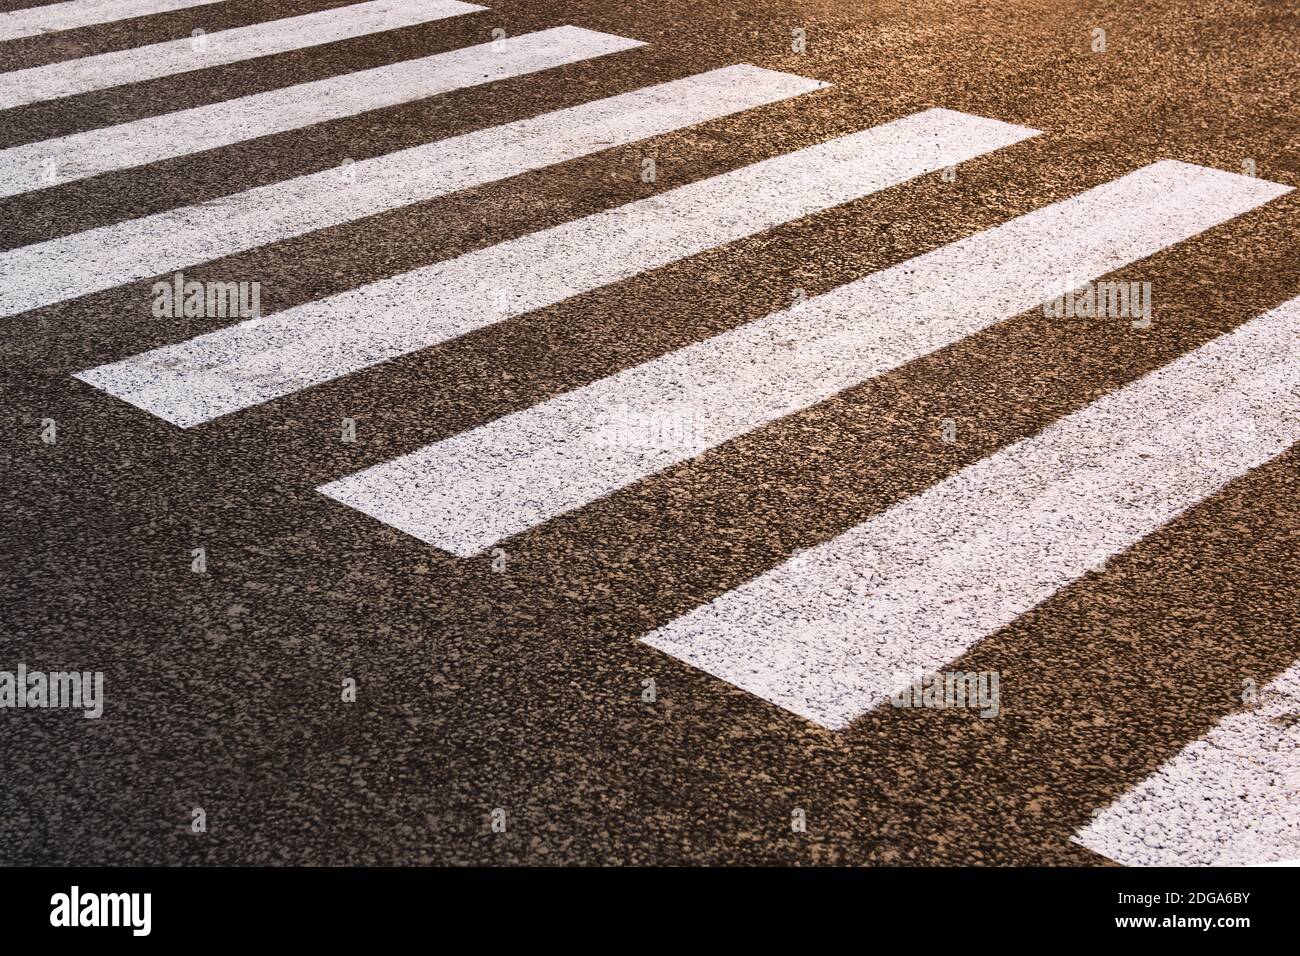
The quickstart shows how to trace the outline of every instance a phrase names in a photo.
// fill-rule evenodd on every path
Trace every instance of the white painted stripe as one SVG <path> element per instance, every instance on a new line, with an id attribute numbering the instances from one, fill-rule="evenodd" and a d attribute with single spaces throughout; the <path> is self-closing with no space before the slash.
<path id="1" fill-rule="evenodd" d="M 69 30 L 87 26 L 132 19 L 216 3 L 224 0 L 68 0 L 64 2 L 0 13 L 0 41 Z"/>
<path id="2" fill-rule="evenodd" d="M 154 44 L 0 74 L 0 110 L 33 103 L 223 65 L 405 27 L 484 10 L 482 6 L 450 0 L 373 0 L 295 17 Z"/>
<path id="3" fill-rule="evenodd" d="M 0 151 L 0 197 L 210 149 L 407 102 L 461 88 L 476 86 L 643 46 L 642 42 L 568 26 L 564 26 L 436 55 L 49 140 Z"/>
<path id="4" fill-rule="evenodd" d="M 297 308 L 257 322 L 244 323 L 83 373 L 79 377 L 171 422 L 188 427 L 441 342 L 762 231 L 1033 135 L 1032 130 L 944 110 L 930 110 L 889 124 L 772 159 Z"/>
<path id="5" fill-rule="evenodd" d="M 1131 546 L 1242 474 L 1274 457 L 1300 438 L 1300 299 L 1273 311 L 1006 448 L 642 638 L 656 648 L 823 726 L 838 729 L 912 683 L 918 673 L 932 673 L 1107 559 Z"/>
<path id="6" fill-rule="evenodd" d="M 254 189 L 216 200 L 0 253 L 0 317 L 164 273 L 494 181 L 805 93 L 825 85 L 816 81 L 746 65 L 737 65 L 424 145 Z"/>
<path id="7" fill-rule="evenodd" d="M 321 491 L 436 546 L 464 557 L 763 425 L 816 403 L 1044 301 L 1055 292 L 1109 272 L 1243 212 L 1285 191 L 1275 184 L 1177 163 L 1162 163 L 837 289 L 793 309 L 772 315 L 328 485 Z"/>
<path id="8" fill-rule="evenodd" d="M 1295 865 L 1300 854 L 1300 713 L 1300 664 L 1294 665 L 1264 689 L 1254 707 L 1226 717 L 1202 739 L 1190 745 L 1096 817 L 1093 822 L 1073 839 L 1078 843 L 1121 864 L 1133 866 L 1182 866 Z"/>

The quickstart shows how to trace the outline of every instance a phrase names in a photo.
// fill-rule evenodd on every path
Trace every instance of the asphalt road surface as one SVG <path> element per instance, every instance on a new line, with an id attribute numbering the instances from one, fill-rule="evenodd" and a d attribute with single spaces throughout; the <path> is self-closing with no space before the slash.
<path id="1" fill-rule="evenodd" d="M 1283 0 L 1064 2 L 519 2 L 267 0 L 2 0 L 0 86 L 0 863 L 1091 864 L 1262 862 L 1300 858 L 1300 302 L 1299 8 Z M 86 674 L 81 697 L 47 688 L 44 674 Z"/>

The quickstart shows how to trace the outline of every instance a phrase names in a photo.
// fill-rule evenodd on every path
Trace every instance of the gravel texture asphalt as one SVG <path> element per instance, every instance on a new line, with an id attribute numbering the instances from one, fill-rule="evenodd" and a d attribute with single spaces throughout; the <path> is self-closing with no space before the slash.
<path id="1" fill-rule="evenodd" d="M 487 557 L 455 558 L 325 497 L 315 487 L 784 308 L 796 288 L 814 295 L 1167 158 L 1185 161 L 1300 186 L 1300 8 L 1270 0 L 1084 2 L 664 2 L 610 5 L 589 0 L 500 1 L 485 12 L 0 112 L 0 149 L 336 75 L 566 23 L 644 41 L 646 47 L 0 200 L 0 249 L 13 249 L 738 62 L 830 82 L 824 90 L 192 267 L 189 279 L 256 279 L 269 314 L 938 105 L 1042 130 L 1042 135 L 962 164 L 955 183 L 933 174 L 192 429 L 181 430 L 72 378 L 72 373 L 216 329 L 223 320 L 152 318 L 149 280 L 8 317 L 0 345 L 0 666 L 105 672 L 105 713 L 0 711 L 0 863 L 564 864 L 1106 864 L 1070 839 L 1091 817 L 1238 708 L 1244 679 L 1264 684 L 1300 658 L 1300 451 L 1293 449 L 1238 480 L 977 645 L 951 667 L 1001 673 L 1002 714 L 879 707 L 840 731 L 826 730 L 638 642 L 640 636 L 1298 294 L 1300 194 L 1292 193 L 1133 265 L 1123 276 L 1152 282 L 1157 305 L 1153 327 L 1024 313 L 505 541 L 504 574 Z M 234 0 L 0 44 L 7 71 L 340 6 L 322 0 Z M 943 417 L 961 423 L 956 443 L 934 437 Z M 341 418 L 357 421 L 356 442 L 340 441 Z M 41 442 L 43 419 L 57 422 L 57 444 Z M 807 832 L 791 832 L 792 809 L 806 811 Z M 206 573 L 190 570 L 195 547 L 206 549 Z M 1106 52 L 1091 51 L 1093 28 L 1106 29 Z M 644 157 L 656 159 L 656 182 L 639 177 Z M 492 832 L 493 809 L 506 810 L 507 832 Z M 791 51 L 793 29 L 806 30 L 806 52 Z M 207 832 L 192 832 L 193 809 L 205 810 Z M 355 704 L 340 699 L 347 678 L 358 682 Z"/>

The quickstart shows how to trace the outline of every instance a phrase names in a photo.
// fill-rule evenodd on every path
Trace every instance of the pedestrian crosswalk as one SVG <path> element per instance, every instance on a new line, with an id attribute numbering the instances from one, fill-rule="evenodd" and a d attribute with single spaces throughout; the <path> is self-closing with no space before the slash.
<path id="1" fill-rule="evenodd" d="M 1073 581 L 1153 532 L 1225 484 L 1274 457 L 1300 439 L 1300 300 L 1294 300 L 1005 449 L 644 637 L 647 643 L 827 727 L 840 728 L 911 683 L 914 671 L 934 672 Z"/>
<path id="2" fill-rule="evenodd" d="M 469 557 L 508 537 L 770 422 L 804 408 L 1042 302 L 1061 289 L 1110 272 L 1276 197 L 1285 190 L 1257 180 L 1176 163 L 1161 163 L 977 235 L 571 393 L 321 488 L 324 493 L 449 552 Z M 608 434 L 628 418 L 649 423 L 657 419 L 684 424 L 629 443 Z"/>
<path id="3" fill-rule="evenodd" d="M 0 197 L 6 196 L 199 152 L 469 87 L 498 81 L 643 46 L 638 41 L 568 26 L 549 29 L 390 65 L 29 144 L 0 151 Z"/>
<path id="4" fill-rule="evenodd" d="M 396 152 L 230 195 L 221 199 L 42 242 L 0 254 L 0 270 L 7 278 L 0 295 L 0 316 L 10 315 L 190 266 L 518 174 L 814 90 L 819 83 L 741 64 Z"/>
<path id="5" fill-rule="evenodd" d="M 643 635 L 644 644 L 826 729 L 845 729 L 924 671 L 938 670 L 1117 554 L 1300 441 L 1300 299 L 1291 299 L 1081 408 Z M 722 446 L 1254 211 L 1291 191 L 1271 181 L 1170 159 L 1139 166 L 1081 192 L 470 429 L 313 485 L 335 505 L 365 514 L 452 556 L 468 559 Z M 688 182 L 313 301 L 138 352 L 98 356 L 74 378 L 176 427 L 194 429 L 485 329 L 657 270 L 1033 140 L 1050 151 L 1052 135 L 1005 119 L 932 107 Z M 10 317 L 241 254 L 275 256 L 275 243 L 775 104 L 815 97 L 828 83 L 741 62 L 650 85 L 196 203 L 0 252 L 0 316 Z M 556 68 L 645 48 L 643 40 L 559 25 L 387 65 L 0 150 L 0 197 L 14 197 L 502 80 L 547 84 Z M 1277 840 L 1294 840 L 1300 794 L 1273 786 L 1282 765 L 1253 751 L 1271 711 L 1233 716 L 1106 811 L 1078 841 L 1123 863 L 1237 861 L 1259 856 L 1242 803 L 1203 796 L 1231 773 L 1280 821 Z M 454 0 L 368 0 L 280 20 L 0 74 L 0 110 L 478 12 L 487 8 Z M 200 6 L 217 0 L 77 0 L 0 16 L 0 40 Z M 1232 852 L 1197 844 L 1199 801 L 1231 806 Z M 1273 689 L 1294 700 L 1294 671 Z"/>
<path id="6" fill-rule="evenodd" d="M 217 3 L 225 0 L 67 0 L 61 2 L 0 13 L 0 42 L 25 37 L 138 18 Z"/>
<path id="7" fill-rule="evenodd" d="M 200 29 L 180 39 L 0 74 L 0 110 L 268 56 L 480 11 L 486 8 L 453 0 L 368 0 L 360 3 L 295 17 L 206 34 Z"/>
<path id="8" fill-rule="evenodd" d="M 1119 863 L 1132 866 L 1234 866 L 1300 861 L 1300 662 L 1262 689 L 1257 700 L 1248 698 L 1241 711 L 1227 716 L 1202 739 L 1195 741 L 1103 811 L 1074 838 L 1080 844 Z M 1289 341 L 1293 356 L 1296 339 Z"/>
<path id="9" fill-rule="evenodd" d="M 79 378 L 182 427 L 193 426 L 442 342 L 846 202 L 1031 136 L 1031 130 L 941 110 L 931 111 L 762 162 L 351 291 L 79 374 Z"/>

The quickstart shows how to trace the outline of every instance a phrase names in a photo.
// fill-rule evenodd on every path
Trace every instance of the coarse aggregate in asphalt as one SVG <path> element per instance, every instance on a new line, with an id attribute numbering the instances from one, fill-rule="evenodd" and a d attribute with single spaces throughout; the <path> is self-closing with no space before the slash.
<path id="1" fill-rule="evenodd" d="M 1124 270 L 1155 289 L 1152 328 L 1025 313 L 506 541 L 504 574 L 488 557 L 457 559 L 318 494 L 315 487 L 781 309 L 798 288 L 811 296 L 1168 158 L 1300 184 L 1300 8 L 1276 1 L 1172 2 L 596 3 L 503 1 L 480 14 L 0 112 L 0 148 L 331 76 L 565 23 L 646 41 L 645 48 L 0 200 L 0 248 L 10 249 L 742 61 L 830 82 L 818 92 L 185 270 L 190 279 L 257 279 L 268 314 L 938 105 L 1043 130 L 1042 135 L 962 164 L 955 182 L 926 177 L 193 429 L 180 430 L 72 378 L 72 373 L 211 330 L 214 320 L 151 319 L 148 280 L 10 317 L 0 341 L 0 665 L 104 671 L 105 718 L 55 711 L 0 712 L 0 863 L 567 864 L 1106 864 L 1069 838 L 1102 809 L 1239 707 L 1243 680 L 1265 684 L 1300 658 L 1300 452 L 1293 447 L 975 646 L 952 669 L 1001 672 L 1002 714 L 879 707 L 841 731 L 828 731 L 639 643 L 639 636 L 1299 294 L 1300 195 L 1292 193 Z M 338 6 L 321 0 L 236 1 L 0 44 L 6 71 Z M 943 417 L 961 422 L 956 444 L 934 438 Z M 357 442 L 339 441 L 341 418 L 356 419 Z M 45 418 L 58 422 L 57 445 L 38 438 Z M 656 183 L 638 176 L 645 155 L 656 158 Z M 202 546 L 208 571 L 191 573 L 191 549 Z M 492 809 L 507 810 L 507 832 L 491 832 Z M 791 832 L 792 809 L 806 810 L 807 833 Z M 794 28 L 807 30 L 807 52 L 790 51 Z M 1089 49 L 1096 26 L 1106 29 L 1107 52 Z M 340 701 L 345 678 L 358 682 L 356 703 Z M 207 833 L 190 832 L 196 807 L 206 811 Z"/>

